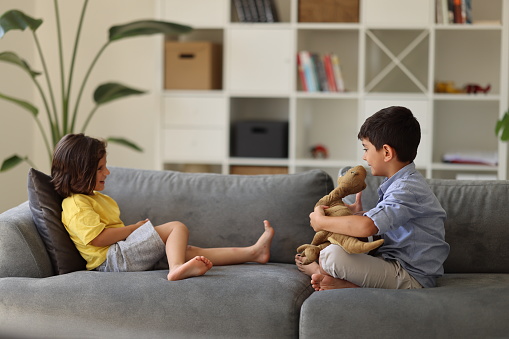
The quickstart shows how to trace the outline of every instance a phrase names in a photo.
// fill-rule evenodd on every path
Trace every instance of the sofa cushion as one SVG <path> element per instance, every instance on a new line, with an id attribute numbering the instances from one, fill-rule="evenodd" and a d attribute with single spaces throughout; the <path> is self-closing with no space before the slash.
<path id="1" fill-rule="evenodd" d="M 0 278 L 9 277 L 20 277 L 41 278 L 53 275 L 52 267 L 49 256 L 33 222 L 28 202 L 25 202 L 1 214 L 0 215 Z M 6 292 L 0 291 L 0 295 Z"/>
<path id="2" fill-rule="evenodd" d="M 465 181 L 459 180 L 429 179 L 430 187 L 447 213 L 447 218 L 445 226 L 446 234 L 445 239 L 450 245 L 450 253 L 444 265 L 445 273 L 509 273 L 509 248 L 507 244 L 509 237 L 509 228 L 507 224 L 507 206 L 509 206 L 509 181 L 501 180 L 486 181 L 480 180 L 471 180 Z"/>
<path id="3" fill-rule="evenodd" d="M 61 221 L 61 209 L 62 197 L 55 191 L 51 181 L 51 177 L 43 173 L 32 168 L 29 172 L 28 177 L 28 195 L 30 208 L 35 225 L 45 245 L 50 257 L 55 274 L 63 274 L 79 270 L 84 270 L 86 267 L 86 263 L 76 248 L 64 226 Z"/>
<path id="4" fill-rule="evenodd" d="M 446 274 L 436 282 L 439 287 L 413 290 L 389 290 L 366 288 L 320 291 L 312 294 L 303 304 L 301 311 L 299 338 L 305 339 L 322 337 L 327 335 L 339 338 L 410 338 L 414 339 L 443 338 L 505 338 L 509 332 L 509 322 L 502 320 L 503 315 L 509 313 L 509 274 Z"/>
<path id="5" fill-rule="evenodd" d="M 210 247 L 246 246 L 253 244 L 263 232 L 263 219 L 269 220 L 276 231 L 271 248 L 271 262 L 294 263 L 296 248 L 302 244 L 311 242 L 314 232 L 309 223 L 309 216 L 318 200 L 330 192 L 333 187 L 332 180 L 328 174 L 318 169 L 295 174 L 271 175 L 229 175 L 167 171 L 138 170 L 118 167 L 109 167 L 111 173 L 106 180 L 106 186 L 104 193 L 115 199 L 119 205 L 123 222 L 127 225 L 148 218 L 156 225 L 175 220 L 182 221 L 190 230 L 189 244 L 197 246 Z"/>
<path id="6" fill-rule="evenodd" d="M 246 264 L 227 266 L 215 266 L 203 276 L 171 282 L 167 281 L 167 271 L 130 272 L 126 273 L 106 273 L 94 271 L 83 271 L 52 277 L 48 279 L 0 279 L 0 291 L 9 291 L 0 295 L 0 333 L 11 332 L 18 338 L 147 338 L 297 338 L 300 308 L 305 299 L 313 292 L 307 276 L 298 271 L 294 264 Z"/>

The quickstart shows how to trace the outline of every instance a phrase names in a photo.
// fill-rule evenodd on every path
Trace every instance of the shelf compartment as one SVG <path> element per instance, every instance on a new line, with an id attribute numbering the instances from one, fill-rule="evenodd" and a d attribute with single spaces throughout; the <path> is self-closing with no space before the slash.
<path id="1" fill-rule="evenodd" d="M 437 101 L 434 105 L 433 152 L 432 163 L 440 163 L 444 154 L 456 152 L 466 153 L 473 152 L 495 152 L 498 148 L 498 140 L 494 132 L 495 125 L 498 118 L 498 102 L 482 101 Z M 493 166 L 486 166 L 486 168 L 493 168 Z"/>
<path id="2" fill-rule="evenodd" d="M 367 37 L 366 42 L 365 92 L 395 92 L 428 93 L 428 68 L 429 34 L 429 30 L 382 30 L 366 30 Z"/>
<path id="3" fill-rule="evenodd" d="M 357 117 L 358 104 L 356 100 L 344 99 L 310 99 L 297 99 L 296 126 L 296 159 L 313 159 L 312 148 L 318 145 L 323 145 L 327 150 L 329 160 L 342 160 L 357 159 L 357 152 L 361 146 L 357 139 L 358 128 Z"/>
<path id="4" fill-rule="evenodd" d="M 490 65 L 500 65 L 501 61 L 501 32 L 498 30 L 469 30 L 441 30 L 436 32 L 436 49 L 434 77 L 437 81 L 452 81 L 457 88 L 461 89 L 467 84 L 477 84 L 483 87 L 487 85 L 492 85 L 489 94 L 500 94 L 500 71 L 499 67 L 483 67 Z M 472 41 L 476 41 L 474 48 Z"/>
<path id="5" fill-rule="evenodd" d="M 297 52 L 304 50 L 321 55 L 328 53 L 332 53 L 337 55 L 340 61 L 340 65 L 343 79 L 347 91 L 357 91 L 358 86 L 359 34 L 358 30 L 354 29 L 325 29 L 298 29 L 297 36 Z M 303 91 L 297 70 L 295 78 L 297 83 L 296 87 L 298 91 Z"/>

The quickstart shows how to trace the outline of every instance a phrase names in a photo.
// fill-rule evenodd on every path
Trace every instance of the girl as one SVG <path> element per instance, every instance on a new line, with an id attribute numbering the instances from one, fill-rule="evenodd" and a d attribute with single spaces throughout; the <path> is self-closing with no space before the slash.
<path id="1" fill-rule="evenodd" d="M 62 221 L 72 240 L 87 263 L 86 270 L 111 271 L 139 271 L 151 269 L 166 254 L 169 266 L 168 280 L 179 280 L 204 274 L 214 265 L 226 265 L 250 262 L 267 263 L 270 256 L 270 247 L 274 232 L 269 222 L 264 220 L 265 231 L 254 245 L 248 247 L 230 248 L 201 248 L 187 245 L 188 239 L 188 229 L 182 222 L 174 221 L 154 227 L 147 218 L 132 225 L 124 225 L 120 218 L 120 211 L 116 201 L 100 192 L 105 188 L 105 180 L 110 173 L 106 165 L 106 142 L 80 134 L 70 134 L 63 137 L 57 145 L 54 152 L 51 173 L 56 191 L 64 198 L 62 205 Z"/>

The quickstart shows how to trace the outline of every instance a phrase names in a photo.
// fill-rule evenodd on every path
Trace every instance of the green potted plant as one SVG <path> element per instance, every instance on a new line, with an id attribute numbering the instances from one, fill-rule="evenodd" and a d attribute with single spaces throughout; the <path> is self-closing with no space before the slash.
<path id="1" fill-rule="evenodd" d="M 57 36 L 59 49 L 60 81 L 61 96 L 58 103 L 49 77 L 45 76 L 48 72 L 41 44 L 37 35 L 37 30 L 44 20 L 33 18 L 18 10 L 9 10 L 0 16 L 0 38 L 14 30 L 28 30 L 32 32 L 38 55 L 41 61 L 43 72 L 33 70 L 26 61 L 11 51 L 0 52 L 0 61 L 8 63 L 21 69 L 26 72 L 33 82 L 42 100 L 48 123 L 45 127 L 39 117 L 39 109 L 29 102 L 21 98 L 16 98 L 0 91 L 0 98 L 8 101 L 23 108 L 31 114 L 35 120 L 46 148 L 51 163 L 53 148 L 61 137 L 69 133 L 85 132 L 88 124 L 97 110 L 104 104 L 127 96 L 143 94 L 145 91 L 129 87 L 119 83 L 112 82 L 101 84 L 94 90 L 93 98 L 95 105 L 86 117 L 83 126 L 76 126 L 77 117 L 80 112 L 80 103 L 85 86 L 94 67 L 106 48 L 113 42 L 127 38 L 154 34 L 177 35 L 188 33 L 193 29 L 188 26 L 163 21 L 149 20 L 136 21 L 121 25 L 113 26 L 109 29 L 108 39 L 96 54 L 84 76 L 77 94 L 73 97 L 72 87 L 75 65 L 81 32 L 89 0 L 84 0 L 73 48 L 72 58 L 67 71 L 64 68 L 64 62 L 58 0 L 54 0 L 55 17 L 57 25 Z M 2 161 L 0 172 L 13 168 L 24 161 L 35 167 L 28 157 L 15 154 Z M 140 147 L 125 138 L 111 138 L 107 141 L 120 144 L 135 150 L 142 151 Z M 45 89 L 41 83 L 39 77 L 45 78 Z"/>
<path id="2" fill-rule="evenodd" d="M 501 119 L 497 120 L 497 122 L 495 128 L 495 134 L 499 137 L 501 141 L 508 141 L 509 139 L 509 110 L 507 110 L 504 114 Z"/>

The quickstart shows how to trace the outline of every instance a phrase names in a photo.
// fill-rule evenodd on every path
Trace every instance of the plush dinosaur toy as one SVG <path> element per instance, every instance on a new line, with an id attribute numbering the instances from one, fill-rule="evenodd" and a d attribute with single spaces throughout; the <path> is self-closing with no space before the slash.
<path id="1" fill-rule="evenodd" d="M 311 243 L 302 245 L 297 248 L 297 252 L 303 257 L 303 264 L 307 265 L 317 260 L 321 250 L 331 244 L 336 244 L 340 246 L 348 253 L 366 253 L 382 245 L 384 239 L 379 239 L 372 242 L 364 242 L 354 237 L 326 231 L 318 231 L 315 235 Z M 344 204 L 342 199 L 351 194 L 355 194 L 366 188 L 365 177 L 366 179 L 366 171 L 364 167 L 359 165 L 350 169 L 342 176 L 338 177 L 338 186 L 330 193 L 319 200 L 315 206 L 321 205 L 330 206 L 324 211 L 327 216 L 344 216 L 352 214 L 348 207 Z"/>

